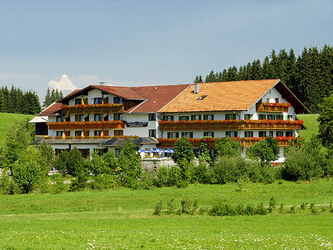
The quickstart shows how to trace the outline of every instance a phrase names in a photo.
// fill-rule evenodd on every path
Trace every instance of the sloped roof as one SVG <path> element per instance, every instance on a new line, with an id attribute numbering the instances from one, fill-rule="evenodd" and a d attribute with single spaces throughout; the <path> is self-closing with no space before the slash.
<path id="1" fill-rule="evenodd" d="M 271 89 L 281 81 L 278 79 L 270 79 L 268 80 L 259 80 L 237 81 L 223 82 L 199 83 L 199 92 L 194 94 L 194 84 L 193 84 L 179 95 L 173 100 L 158 112 L 193 112 L 216 111 L 228 111 L 247 110 L 257 102 L 267 91 Z"/>
<path id="2" fill-rule="evenodd" d="M 136 92 L 129 87 L 110 86 L 96 85 L 90 85 L 93 87 L 101 90 L 108 93 L 121 97 L 125 99 L 132 100 L 142 100 L 146 99 L 146 98 Z"/>
<path id="3" fill-rule="evenodd" d="M 135 87 L 131 87 L 132 90 L 145 97 L 147 100 L 139 104 L 127 111 L 129 113 L 152 113 L 156 112 L 170 102 L 174 98 L 188 87 L 191 85 L 189 84 L 185 84 L 181 85 L 159 85 L 155 86 Z"/>
<path id="4" fill-rule="evenodd" d="M 55 102 L 53 103 L 37 115 L 40 116 L 49 116 L 56 115 L 56 113 L 60 111 L 62 107 L 62 104 L 57 102 Z"/>

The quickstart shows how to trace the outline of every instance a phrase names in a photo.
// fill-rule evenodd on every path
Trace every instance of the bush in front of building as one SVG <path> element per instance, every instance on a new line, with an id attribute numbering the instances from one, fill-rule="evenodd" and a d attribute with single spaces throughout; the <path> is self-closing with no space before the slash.
<path id="1" fill-rule="evenodd" d="M 278 157 L 279 152 L 278 141 L 272 137 L 266 137 L 265 139 L 258 142 L 249 147 L 246 153 L 249 158 L 260 161 L 262 165 L 268 164 L 273 161 L 277 159 Z"/>
<path id="2" fill-rule="evenodd" d="M 239 141 L 233 140 L 230 137 L 226 136 L 227 137 L 216 140 L 214 148 L 215 153 L 215 157 L 228 157 L 239 156 L 241 155 L 240 151 L 241 145 Z"/>

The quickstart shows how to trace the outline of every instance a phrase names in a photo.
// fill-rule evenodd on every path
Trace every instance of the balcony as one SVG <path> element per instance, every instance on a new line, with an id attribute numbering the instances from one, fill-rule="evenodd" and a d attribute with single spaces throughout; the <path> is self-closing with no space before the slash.
<path id="1" fill-rule="evenodd" d="M 215 145 L 216 140 L 222 139 L 220 138 L 191 138 L 189 139 L 193 147 L 200 147 L 201 143 L 204 142 L 209 146 L 207 147 L 213 148 Z M 240 141 L 242 147 L 249 147 L 261 140 L 265 139 L 265 137 L 243 137 L 245 138 L 237 137 L 233 137 L 232 140 L 235 140 Z M 157 147 L 164 148 L 173 148 L 175 142 L 180 138 L 157 138 L 160 143 Z M 290 146 L 290 141 L 294 141 L 297 140 L 297 137 L 273 137 L 278 140 L 278 146 L 281 147 L 286 147 Z"/>
<path id="2" fill-rule="evenodd" d="M 261 112 L 276 113 L 288 112 L 289 107 L 291 107 L 291 104 L 289 103 L 270 103 L 267 102 L 263 103 L 258 103 L 256 106 L 257 112 Z"/>
<path id="3" fill-rule="evenodd" d="M 115 103 L 113 104 L 91 104 L 75 105 L 71 106 L 65 105 L 62 106 L 62 112 L 63 114 L 82 113 L 123 113 L 124 111 L 124 104 Z"/>
<path id="4" fill-rule="evenodd" d="M 252 130 L 288 130 L 301 129 L 303 124 L 302 120 L 291 121 L 289 120 L 201 120 L 199 121 L 160 121 L 159 126 L 160 130 L 176 131 L 193 130 L 243 130 L 247 129 Z"/>
<path id="5" fill-rule="evenodd" d="M 122 129 L 125 127 L 125 123 L 123 121 L 117 120 L 115 121 L 93 121 L 73 122 L 55 122 L 47 123 L 49 129 L 62 129 L 66 130 L 71 129 Z"/>

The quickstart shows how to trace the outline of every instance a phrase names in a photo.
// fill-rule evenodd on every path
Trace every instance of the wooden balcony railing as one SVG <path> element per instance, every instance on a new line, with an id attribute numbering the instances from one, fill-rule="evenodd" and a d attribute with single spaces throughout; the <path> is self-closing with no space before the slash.
<path id="1" fill-rule="evenodd" d="M 257 108 L 257 112 L 270 112 L 277 113 L 288 112 L 289 107 L 291 107 L 291 104 L 289 103 L 270 103 L 266 102 L 264 103 L 258 103 L 256 107 Z"/>
<path id="2" fill-rule="evenodd" d="M 93 104 L 73 105 L 72 106 L 64 105 L 62 107 L 62 112 L 63 114 L 82 113 L 123 113 L 124 111 L 124 106 L 125 105 L 116 103 L 114 104 Z"/>
<path id="3" fill-rule="evenodd" d="M 200 147 L 201 143 L 204 142 L 208 145 L 208 147 L 212 148 L 215 146 L 215 142 L 222 138 L 191 138 L 189 139 L 193 147 Z M 249 147 L 261 140 L 265 139 L 265 137 L 246 137 L 242 138 L 240 137 L 233 137 L 232 140 L 236 140 L 240 142 L 242 147 Z M 157 147 L 164 148 L 173 148 L 175 142 L 180 138 L 157 138 L 160 143 Z M 274 137 L 278 142 L 278 146 L 282 147 L 286 147 L 290 146 L 290 141 L 296 141 L 298 137 Z"/>
<path id="4" fill-rule="evenodd" d="M 115 121 L 93 121 L 73 122 L 55 122 L 47 123 L 49 129 L 122 129 L 125 127 L 125 123 L 123 121 L 117 120 Z"/>
<path id="5" fill-rule="evenodd" d="M 291 121 L 289 120 L 202 120 L 198 121 L 159 121 L 159 129 L 162 130 L 176 131 L 185 130 L 242 130 L 246 129 L 255 130 L 288 130 L 301 129 L 303 124 L 302 120 Z"/>

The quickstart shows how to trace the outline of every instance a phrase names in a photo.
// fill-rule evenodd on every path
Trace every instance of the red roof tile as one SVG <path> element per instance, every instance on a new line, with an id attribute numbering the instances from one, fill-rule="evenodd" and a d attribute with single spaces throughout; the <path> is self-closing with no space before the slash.
<path id="1" fill-rule="evenodd" d="M 185 84 L 183 85 L 159 85 L 155 86 L 135 87 L 131 87 L 132 90 L 145 97 L 147 100 L 139 104 L 127 111 L 129 113 L 152 113 L 156 112 L 170 102 L 174 98 L 187 88 L 191 84 Z"/>
<path id="2" fill-rule="evenodd" d="M 37 115 L 40 116 L 47 116 L 54 115 L 59 111 L 60 111 L 62 107 L 62 103 L 53 103 Z"/>
<path id="3" fill-rule="evenodd" d="M 110 86 L 94 85 L 90 85 L 93 87 L 101 90 L 108 93 L 121 97 L 125 99 L 134 100 L 142 100 L 146 99 L 146 98 L 134 91 L 129 87 Z"/>

